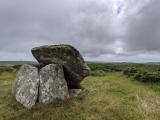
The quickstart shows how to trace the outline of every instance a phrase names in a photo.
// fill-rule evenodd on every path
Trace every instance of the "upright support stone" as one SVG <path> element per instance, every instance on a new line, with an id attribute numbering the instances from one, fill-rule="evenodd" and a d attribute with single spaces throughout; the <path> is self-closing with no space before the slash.
<path id="1" fill-rule="evenodd" d="M 18 101 L 25 106 L 25 107 L 30 108 L 34 105 L 35 105 L 38 95 L 38 91 L 39 81 L 38 69 L 35 67 L 31 67 L 33 66 L 25 64 L 21 66 L 16 77 L 16 79 L 13 84 L 12 87 L 12 93 L 16 96 L 16 100 Z"/>
<path id="2" fill-rule="evenodd" d="M 69 97 L 68 89 L 66 81 L 64 77 L 63 69 L 61 65 L 55 64 L 51 64 L 47 65 L 40 70 L 40 78 L 39 95 L 39 102 L 46 103 L 48 103 L 52 101 L 57 98 L 65 100 L 63 99 L 65 99 Z"/>

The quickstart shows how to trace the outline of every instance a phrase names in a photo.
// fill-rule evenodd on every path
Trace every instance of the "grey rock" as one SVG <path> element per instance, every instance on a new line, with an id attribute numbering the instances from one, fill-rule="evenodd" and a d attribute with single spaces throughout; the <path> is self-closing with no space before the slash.
<path id="1" fill-rule="evenodd" d="M 25 64 L 21 66 L 19 70 L 15 80 L 12 86 L 12 93 L 16 96 L 16 100 L 18 101 L 25 106 L 25 107 L 30 108 L 34 105 L 35 105 L 38 95 L 38 91 L 39 81 L 38 69 L 35 67 L 31 67 L 33 66 Z"/>
<path id="2" fill-rule="evenodd" d="M 47 65 L 40 70 L 40 78 L 39 95 L 39 102 L 46 103 L 48 103 L 52 101 L 57 98 L 65 100 L 63 99 L 65 99 L 69 97 L 68 89 L 66 81 L 64 77 L 64 74 L 62 66 L 57 64 L 51 64 Z"/>
<path id="3" fill-rule="evenodd" d="M 68 87 L 72 89 L 75 89 L 80 88 L 80 84 L 83 79 L 90 74 L 90 70 L 88 66 L 85 63 L 83 58 L 77 49 L 70 45 L 60 44 L 62 45 L 58 45 L 44 46 L 32 48 L 31 53 L 32 51 L 33 56 L 35 57 L 42 67 L 49 64 L 59 64 L 63 66 L 65 78 L 67 82 Z"/>
<path id="4" fill-rule="evenodd" d="M 69 92 L 69 96 L 71 97 L 75 97 L 79 95 L 82 91 L 81 89 L 70 89 Z"/>

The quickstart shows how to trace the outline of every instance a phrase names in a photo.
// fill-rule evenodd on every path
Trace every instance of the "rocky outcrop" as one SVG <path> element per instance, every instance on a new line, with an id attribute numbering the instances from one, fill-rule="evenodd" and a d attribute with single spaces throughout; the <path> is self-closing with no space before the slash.
<path id="1" fill-rule="evenodd" d="M 62 44 L 60 45 L 56 45 L 46 46 L 36 47 L 31 50 L 34 57 L 35 57 L 42 67 L 49 64 L 59 64 L 63 66 L 65 78 L 67 82 L 68 87 L 71 89 L 77 88 L 75 89 L 80 88 L 80 84 L 83 79 L 90 74 L 90 70 L 88 66 L 85 63 L 83 58 L 79 52 L 78 50 L 77 50 L 73 47 L 69 45 L 66 45 Z"/>
<path id="2" fill-rule="evenodd" d="M 80 84 L 84 77 L 88 76 L 90 74 L 90 70 L 89 68 L 85 63 L 83 58 L 79 52 L 73 47 L 69 45 L 54 45 L 50 46 L 44 46 L 33 48 L 32 51 L 33 56 L 37 59 L 40 64 L 35 67 L 26 64 L 21 66 L 17 74 L 16 79 L 13 84 L 12 87 L 12 92 L 15 96 L 17 101 L 18 101 L 25 106 L 25 107 L 30 108 L 37 102 L 45 103 L 49 103 L 53 101 L 58 98 L 64 100 L 70 97 L 76 96 L 81 93 L 82 90 L 77 88 L 80 88 Z"/>
<path id="3" fill-rule="evenodd" d="M 65 100 L 63 99 L 65 99 L 69 97 L 68 89 L 66 81 L 64 77 L 63 69 L 61 65 L 55 64 L 51 64 L 47 65 L 40 70 L 40 78 L 39 95 L 39 102 L 46 103 L 48 103 L 52 101 L 57 98 Z"/>
<path id="4" fill-rule="evenodd" d="M 29 65 L 26 64 L 22 65 L 18 72 L 17 77 L 16 75 L 16 80 L 14 82 L 12 86 L 12 92 L 15 96 L 17 101 L 18 101 L 26 107 L 29 108 L 33 106 L 34 105 L 35 105 L 37 99 L 38 93 L 39 80 L 38 69 L 35 67 L 30 66 L 30 65 Z"/>

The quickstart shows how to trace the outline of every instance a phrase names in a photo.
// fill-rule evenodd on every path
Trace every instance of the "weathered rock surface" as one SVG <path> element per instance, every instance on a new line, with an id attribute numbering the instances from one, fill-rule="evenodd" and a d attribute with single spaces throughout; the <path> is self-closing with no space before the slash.
<path id="1" fill-rule="evenodd" d="M 69 96 L 72 97 L 74 96 L 75 97 L 79 95 L 82 91 L 81 89 L 70 89 L 69 92 Z"/>
<path id="2" fill-rule="evenodd" d="M 65 100 L 63 99 L 65 99 L 69 97 L 68 89 L 66 81 L 64 77 L 64 74 L 62 66 L 57 64 L 51 64 L 47 65 L 40 70 L 40 78 L 39 95 L 39 102 L 46 103 L 48 103 L 52 101 L 57 98 Z"/>
<path id="3" fill-rule="evenodd" d="M 21 66 L 16 77 L 16 79 L 13 84 L 12 87 L 12 93 L 16 96 L 16 100 L 18 101 L 25 106 L 25 107 L 30 108 L 34 105 L 35 105 L 37 99 L 38 93 L 39 80 L 38 69 L 35 67 L 30 66 L 30 65 L 25 64 Z"/>
<path id="4" fill-rule="evenodd" d="M 79 52 L 73 47 L 69 45 L 66 45 L 62 44 L 60 45 L 56 45 L 46 46 L 36 47 L 31 50 L 33 55 L 37 60 L 40 64 L 42 66 L 44 66 L 50 64 L 58 64 L 62 65 L 64 70 L 65 78 L 67 82 L 68 87 L 71 88 L 80 88 L 80 83 L 83 79 L 85 77 L 89 75 L 90 74 L 90 70 L 88 66 L 85 63 L 83 58 Z"/>

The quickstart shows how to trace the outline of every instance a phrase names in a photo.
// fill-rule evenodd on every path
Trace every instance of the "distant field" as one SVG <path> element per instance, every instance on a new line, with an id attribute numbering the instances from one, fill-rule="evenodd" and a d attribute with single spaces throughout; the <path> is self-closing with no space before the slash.
<path id="1" fill-rule="evenodd" d="M 100 65 L 102 64 L 91 65 L 90 63 L 90 67 L 92 67 L 92 76 L 87 77 L 82 81 L 81 85 L 83 89 L 82 93 L 77 97 L 72 97 L 65 101 L 60 100 L 56 100 L 49 104 L 43 104 L 37 103 L 33 108 L 29 109 L 26 108 L 16 101 L 14 96 L 11 93 L 11 86 L 15 78 L 17 72 L 16 68 L 11 71 L 9 71 L 10 69 L 4 69 L 7 70 L 10 72 L 3 72 L 0 75 L 0 120 L 160 120 L 160 83 L 146 83 L 139 81 L 135 80 L 131 77 L 128 77 L 123 74 L 122 69 L 125 69 L 125 67 L 137 67 L 133 64 L 134 65 L 123 64 L 124 68 L 120 65 L 114 64 L 106 64 Z M 144 65 L 140 66 L 137 66 L 143 68 L 148 68 L 152 69 L 152 67 Z M 156 66 L 158 68 L 160 67 Z M 97 67 L 97 69 L 94 68 Z"/>
<path id="2" fill-rule="evenodd" d="M 31 61 L 0 61 L 0 65 L 12 65 L 25 64 L 37 64 L 37 62 Z"/>
<path id="3" fill-rule="evenodd" d="M 11 65 L 24 64 L 36 64 L 39 62 L 33 61 L 0 61 L 0 65 Z M 114 63 L 110 62 L 112 63 L 107 63 L 103 62 L 105 63 L 101 62 L 91 61 L 86 61 L 87 64 L 93 64 L 91 63 L 97 64 L 101 63 L 106 64 L 138 64 L 136 63 L 126 63 L 128 62 L 124 63 L 125 62 L 119 63 L 114 62 L 116 63 Z M 145 64 L 148 65 L 146 64 L 151 65 L 160 65 L 160 62 L 148 62 L 146 63 L 138 63 L 141 64 Z"/>

